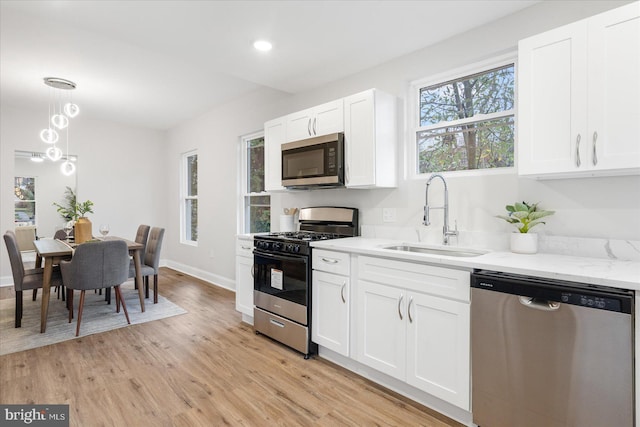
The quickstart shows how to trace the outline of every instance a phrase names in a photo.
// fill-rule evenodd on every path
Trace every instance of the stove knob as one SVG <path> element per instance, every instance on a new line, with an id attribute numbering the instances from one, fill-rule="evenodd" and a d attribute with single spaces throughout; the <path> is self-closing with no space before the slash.
<path id="1" fill-rule="evenodd" d="M 280 243 L 274 242 L 272 245 L 272 249 L 275 250 L 280 250 L 282 246 L 282 244 Z"/>
<path id="2" fill-rule="evenodd" d="M 293 250 L 295 253 L 299 253 L 300 251 L 300 245 L 296 244 L 293 249 Z"/>

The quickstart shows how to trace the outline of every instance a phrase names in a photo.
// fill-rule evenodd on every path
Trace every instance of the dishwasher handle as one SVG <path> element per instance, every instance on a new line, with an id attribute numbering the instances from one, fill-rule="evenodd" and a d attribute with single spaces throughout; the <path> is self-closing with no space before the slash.
<path id="1" fill-rule="evenodd" d="M 531 297 L 525 296 L 519 296 L 519 302 L 526 307 L 543 311 L 557 311 L 560 307 L 560 303 L 553 301 L 546 300 L 538 298 Z"/>

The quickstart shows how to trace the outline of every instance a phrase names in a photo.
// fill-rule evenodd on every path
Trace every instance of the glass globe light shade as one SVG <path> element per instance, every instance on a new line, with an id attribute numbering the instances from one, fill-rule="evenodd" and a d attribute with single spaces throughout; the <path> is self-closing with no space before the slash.
<path id="1" fill-rule="evenodd" d="M 71 175 L 75 172 L 76 168 L 75 164 L 72 162 L 68 160 L 66 160 L 66 161 L 62 163 L 60 168 L 62 173 L 67 176 Z"/>
<path id="2" fill-rule="evenodd" d="M 70 118 L 75 118 L 79 113 L 79 108 L 77 104 L 73 103 L 66 103 L 64 106 L 64 113 Z"/>
<path id="3" fill-rule="evenodd" d="M 57 161 L 58 160 L 62 157 L 63 153 L 61 149 L 57 147 L 53 146 L 51 146 L 46 150 L 46 154 L 49 159 L 53 161 Z"/>
<path id="4" fill-rule="evenodd" d="M 59 140 L 59 136 L 56 130 L 55 130 L 51 128 L 46 128 L 48 129 L 43 129 L 40 133 L 40 137 L 43 142 L 50 144 L 54 144 Z"/>
<path id="5" fill-rule="evenodd" d="M 56 114 L 51 117 L 51 121 L 54 126 L 59 129 L 63 129 L 67 127 L 69 122 L 68 118 L 65 116 L 61 114 Z"/>

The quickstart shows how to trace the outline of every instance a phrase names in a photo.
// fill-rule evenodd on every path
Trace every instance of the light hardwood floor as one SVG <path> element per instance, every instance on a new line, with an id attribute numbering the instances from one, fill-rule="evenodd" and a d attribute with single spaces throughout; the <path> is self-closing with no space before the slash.
<path id="1" fill-rule="evenodd" d="M 159 281 L 160 293 L 186 310 L 186 314 L 0 357 L 0 402 L 4 404 L 70 404 L 70 426 L 210 426 L 231 425 L 256 426 L 279 425 L 359 426 L 370 425 L 393 426 L 456 426 L 460 424 L 320 358 L 305 359 L 298 353 L 255 333 L 251 326 L 241 322 L 241 316 L 235 310 L 234 293 L 163 267 Z M 13 298 L 13 292 L 7 288 L 0 288 L 0 298 Z M 31 306 L 25 297 L 25 310 L 39 309 Z"/>

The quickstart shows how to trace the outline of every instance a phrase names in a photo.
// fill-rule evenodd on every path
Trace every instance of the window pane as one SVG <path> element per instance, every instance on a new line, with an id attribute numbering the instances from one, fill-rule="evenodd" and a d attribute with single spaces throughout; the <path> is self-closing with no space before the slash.
<path id="1" fill-rule="evenodd" d="M 263 192 L 265 188 L 264 183 L 264 138 L 258 138 L 247 141 L 247 157 L 248 179 L 248 187 L 247 191 L 250 193 L 256 193 Z"/>
<path id="2" fill-rule="evenodd" d="M 197 180 L 198 176 L 197 161 L 197 155 L 192 155 L 187 158 L 187 196 L 197 196 L 198 192 L 197 191 Z"/>
<path id="3" fill-rule="evenodd" d="M 419 108 L 420 126 L 427 126 L 450 121 L 473 117 L 480 114 L 488 114 L 512 109 L 514 105 L 514 66 L 512 64 L 504 67 L 466 77 L 462 79 L 420 89 L 420 103 Z"/>
<path id="4" fill-rule="evenodd" d="M 263 232 L 268 232 L 270 229 L 270 196 L 247 196 L 246 201 L 249 212 L 249 230 L 246 231 L 252 233 Z"/>
<path id="5" fill-rule="evenodd" d="M 197 241 L 198 233 L 197 224 L 198 226 L 197 209 L 197 199 L 186 199 L 185 202 L 185 239 L 189 241 Z"/>
<path id="6" fill-rule="evenodd" d="M 473 169 L 481 169 L 514 166 L 514 152 L 513 148 L 514 134 L 514 116 L 488 121 L 483 121 L 461 126 L 445 127 L 427 131 L 417 132 L 418 166 L 418 173 L 428 173 L 444 171 L 453 171 Z"/>
<path id="7" fill-rule="evenodd" d="M 14 221 L 16 225 L 35 225 L 36 221 L 35 212 L 35 178 L 31 177 L 15 177 L 14 182 Z"/>

